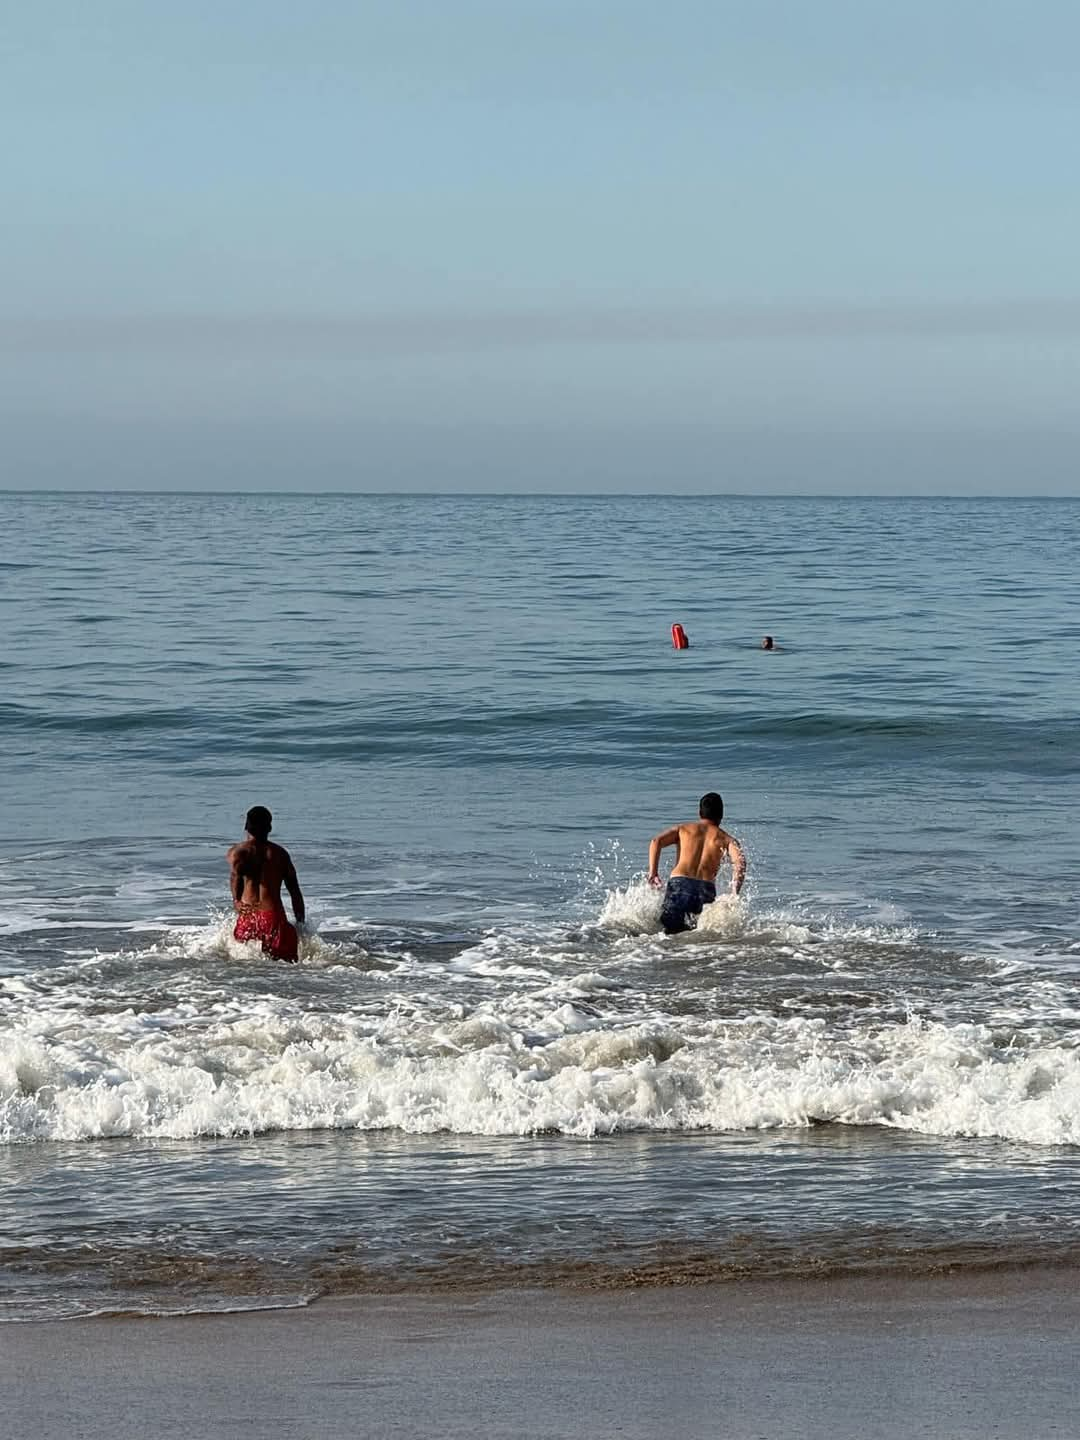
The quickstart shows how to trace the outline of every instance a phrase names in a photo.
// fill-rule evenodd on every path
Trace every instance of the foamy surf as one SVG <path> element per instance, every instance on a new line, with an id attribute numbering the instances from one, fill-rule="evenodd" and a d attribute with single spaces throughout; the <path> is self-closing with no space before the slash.
<path id="1" fill-rule="evenodd" d="M 197 1039 L 176 1015 L 135 1018 L 75 1034 L 24 1033 L 11 1040 L 0 1063 L 0 1138 L 5 1142 L 135 1136 L 172 1139 L 328 1128 L 497 1136 L 552 1132 L 585 1137 L 619 1132 L 774 1129 L 824 1123 L 893 1127 L 927 1135 L 995 1137 L 1043 1145 L 1077 1144 L 1080 1139 L 1080 1066 L 1075 1051 L 1045 1045 L 1022 1055 L 1003 1053 L 990 1035 L 916 1023 L 831 1043 L 822 1026 L 806 1022 L 749 1021 L 690 1039 L 675 1025 L 652 1023 L 605 1029 L 591 1013 L 566 1004 L 541 1017 L 527 1035 L 492 1016 L 472 1014 L 453 1024 L 421 1024 L 369 1034 L 344 1015 L 330 1020 L 270 1007 L 243 1016 L 220 1013 L 203 1019 Z"/>
<path id="2" fill-rule="evenodd" d="M 235 917 L 231 912 L 213 910 L 207 924 L 171 928 L 153 949 L 153 953 L 194 961 L 211 957 L 231 961 L 244 966 L 277 966 L 283 963 L 267 955 L 258 941 L 239 941 L 234 937 Z M 356 964 L 368 958 L 370 952 L 353 941 L 325 938 L 316 926 L 306 923 L 298 926 L 298 964 L 315 967 Z"/>
<path id="3" fill-rule="evenodd" d="M 659 924 L 664 894 L 641 876 L 622 886 L 615 885 L 607 891 L 597 919 L 585 927 L 588 933 L 599 931 L 612 935 L 661 937 L 676 946 L 696 943 L 753 939 L 776 946 L 817 946 L 828 941 L 862 942 L 868 945 L 907 945 L 919 939 L 916 927 L 901 923 L 902 914 L 896 907 L 874 906 L 887 923 L 874 920 L 864 923 L 824 915 L 809 919 L 786 910 L 761 910 L 752 908 L 746 896 L 722 892 L 714 903 L 704 906 L 694 929 L 667 938 Z"/>
<path id="4" fill-rule="evenodd" d="M 604 930 L 632 935 L 662 934 L 660 920 L 663 901 L 663 890 L 650 885 L 644 877 L 639 877 L 623 887 L 615 886 L 608 892 L 596 923 Z M 714 903 L 704 908 L 693 933 L 705 935 L 734 935 L 745 929 L 750 914 L 741 899 L 730 894 L 721 894 Z"/>
<path id="5" fill-rule="evenodd" d="M 231 916 L 215 912 L 204 925 L 169 929 L 144 950 L 94 957 L 39 975 L 31 988 L 16 977 L 0 982 L 0 1140 L 12 1143 L 121 1136 L 172 1139 L 322 1129 L 489 1136 L 797 1129 L 821 1123 L 906 1130 L 926 1135 L 995 1137 L 1041 1145 L 1080 1144 L 1080 1062 L 1068 1027 L 1055 1034 L 1045 1023 L 1045 983 L 1037 974 L 1015 980 L 1007 1024 L 937 1016 L 993 966 L 925 950 L 906 929 L 808 924 L 752 912 L 741 900 L 725 899 L 706 909 L 697 932 L 655 945 L 658 895 L 641 882 L 608 893 L 595 923 L 579 933 L 535 925 L 493 932 L 437 960 L 416 949 L 373 955 L 351 938 L 304 933 L 299 966 L 283 966 L 232 937 Z M 929 975 L 932 989 L 921 999 L 911 990 Z"/>

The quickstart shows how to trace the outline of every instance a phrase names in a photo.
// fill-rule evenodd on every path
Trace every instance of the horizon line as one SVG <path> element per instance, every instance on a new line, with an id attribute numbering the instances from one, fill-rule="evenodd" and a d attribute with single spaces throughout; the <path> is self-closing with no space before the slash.
<path id="1" fill-rule="evenodd" d="M 324 344 L 403 353 L 593 345 L 703 345 L 787 341 L 925 340 L 967 338 L 1080 338 L 1080 297 L 1042 297 L 952 300 L 715 302 L 628 305 L 584 303 L 576 307 L 537 304 L 490 308 L 441 306 L 413 309 L 366 309 L 214 313 L 203 310 L 56 314 L 0 312 L 0 348 L 26 349 L 205 346 L 209 345 Z"/>
<path id="2" fill-rule="evenodd" d="M 220 498 L 260 495 L 270 498 L 302 499 L 355 497 L 389 499 L 586 499 L 609 500 L 621 499 L 840 500 L 980 500 L 991 501 L 1014 500 L 1023 502 L 1080 500 L 1080 489 L 1075 493 L 966 492 L 890 491 L 796 491 L 626 490 L 593 490 L 580 492 L 565 490 L 368 490 L 356 489 L 292 490 L 272 488 L 213 489 L 70 486 L 0 486 L 0 495 L 127 496 L 174 496 Z"/>

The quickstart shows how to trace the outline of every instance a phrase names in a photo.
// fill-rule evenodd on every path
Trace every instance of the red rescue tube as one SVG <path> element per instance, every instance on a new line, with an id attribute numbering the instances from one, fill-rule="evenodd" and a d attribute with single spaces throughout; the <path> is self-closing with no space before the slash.
<path id="1" fill-rule="evenodd" d="M 672 641 L 673 645 L 676 650 L 684 650 L 689 648 L 689 641 L 685 631 L 681 624 L 676 623 L 671 626 Z"/>

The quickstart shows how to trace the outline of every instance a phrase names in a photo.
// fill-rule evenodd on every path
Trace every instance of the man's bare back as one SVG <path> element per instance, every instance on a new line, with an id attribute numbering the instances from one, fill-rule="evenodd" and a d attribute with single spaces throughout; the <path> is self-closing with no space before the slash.
<path id="1" fill-rule="evenodd" d="M 650 847 L 649 882 L 657 886 L 661 883 L 658 872 L 659 854 L 662 849 L 673 845 L 677 847 L 676 862 L 671 872 L 672 878 L 684 877 L 714 883 L 721 863 L 726 859 L 731 861 L 733 869 L 732 893 L 739 894 L 745 877 L 746 861 L 742 849 L 733 837 L 713 822 L 699 820 L 676 825 L 654 837 Z"/>
<path id="2" fill-rule="evenodd" d="M 283 884 L 288 890 L 297 920 L 303 921 L 305 912 L 294 865 L 287 850 L 274 842 L 249 839 L 232 846 L 227 855 L 230 865 L 232 895 L 236 909 L 269 909 L 282 904 L 281 891 Z"/>

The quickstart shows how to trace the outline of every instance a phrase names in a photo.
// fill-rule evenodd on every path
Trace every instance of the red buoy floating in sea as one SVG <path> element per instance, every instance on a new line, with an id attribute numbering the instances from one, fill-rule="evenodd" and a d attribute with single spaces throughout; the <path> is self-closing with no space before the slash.
<path id="1" fill-rule="evenodd" d="M 676 623 L 672 625 L 671 630 L 673 647 L 677 650 L 684 650 L 689 648 L 689 641 L 685 631 L 681 624 Z"/>

